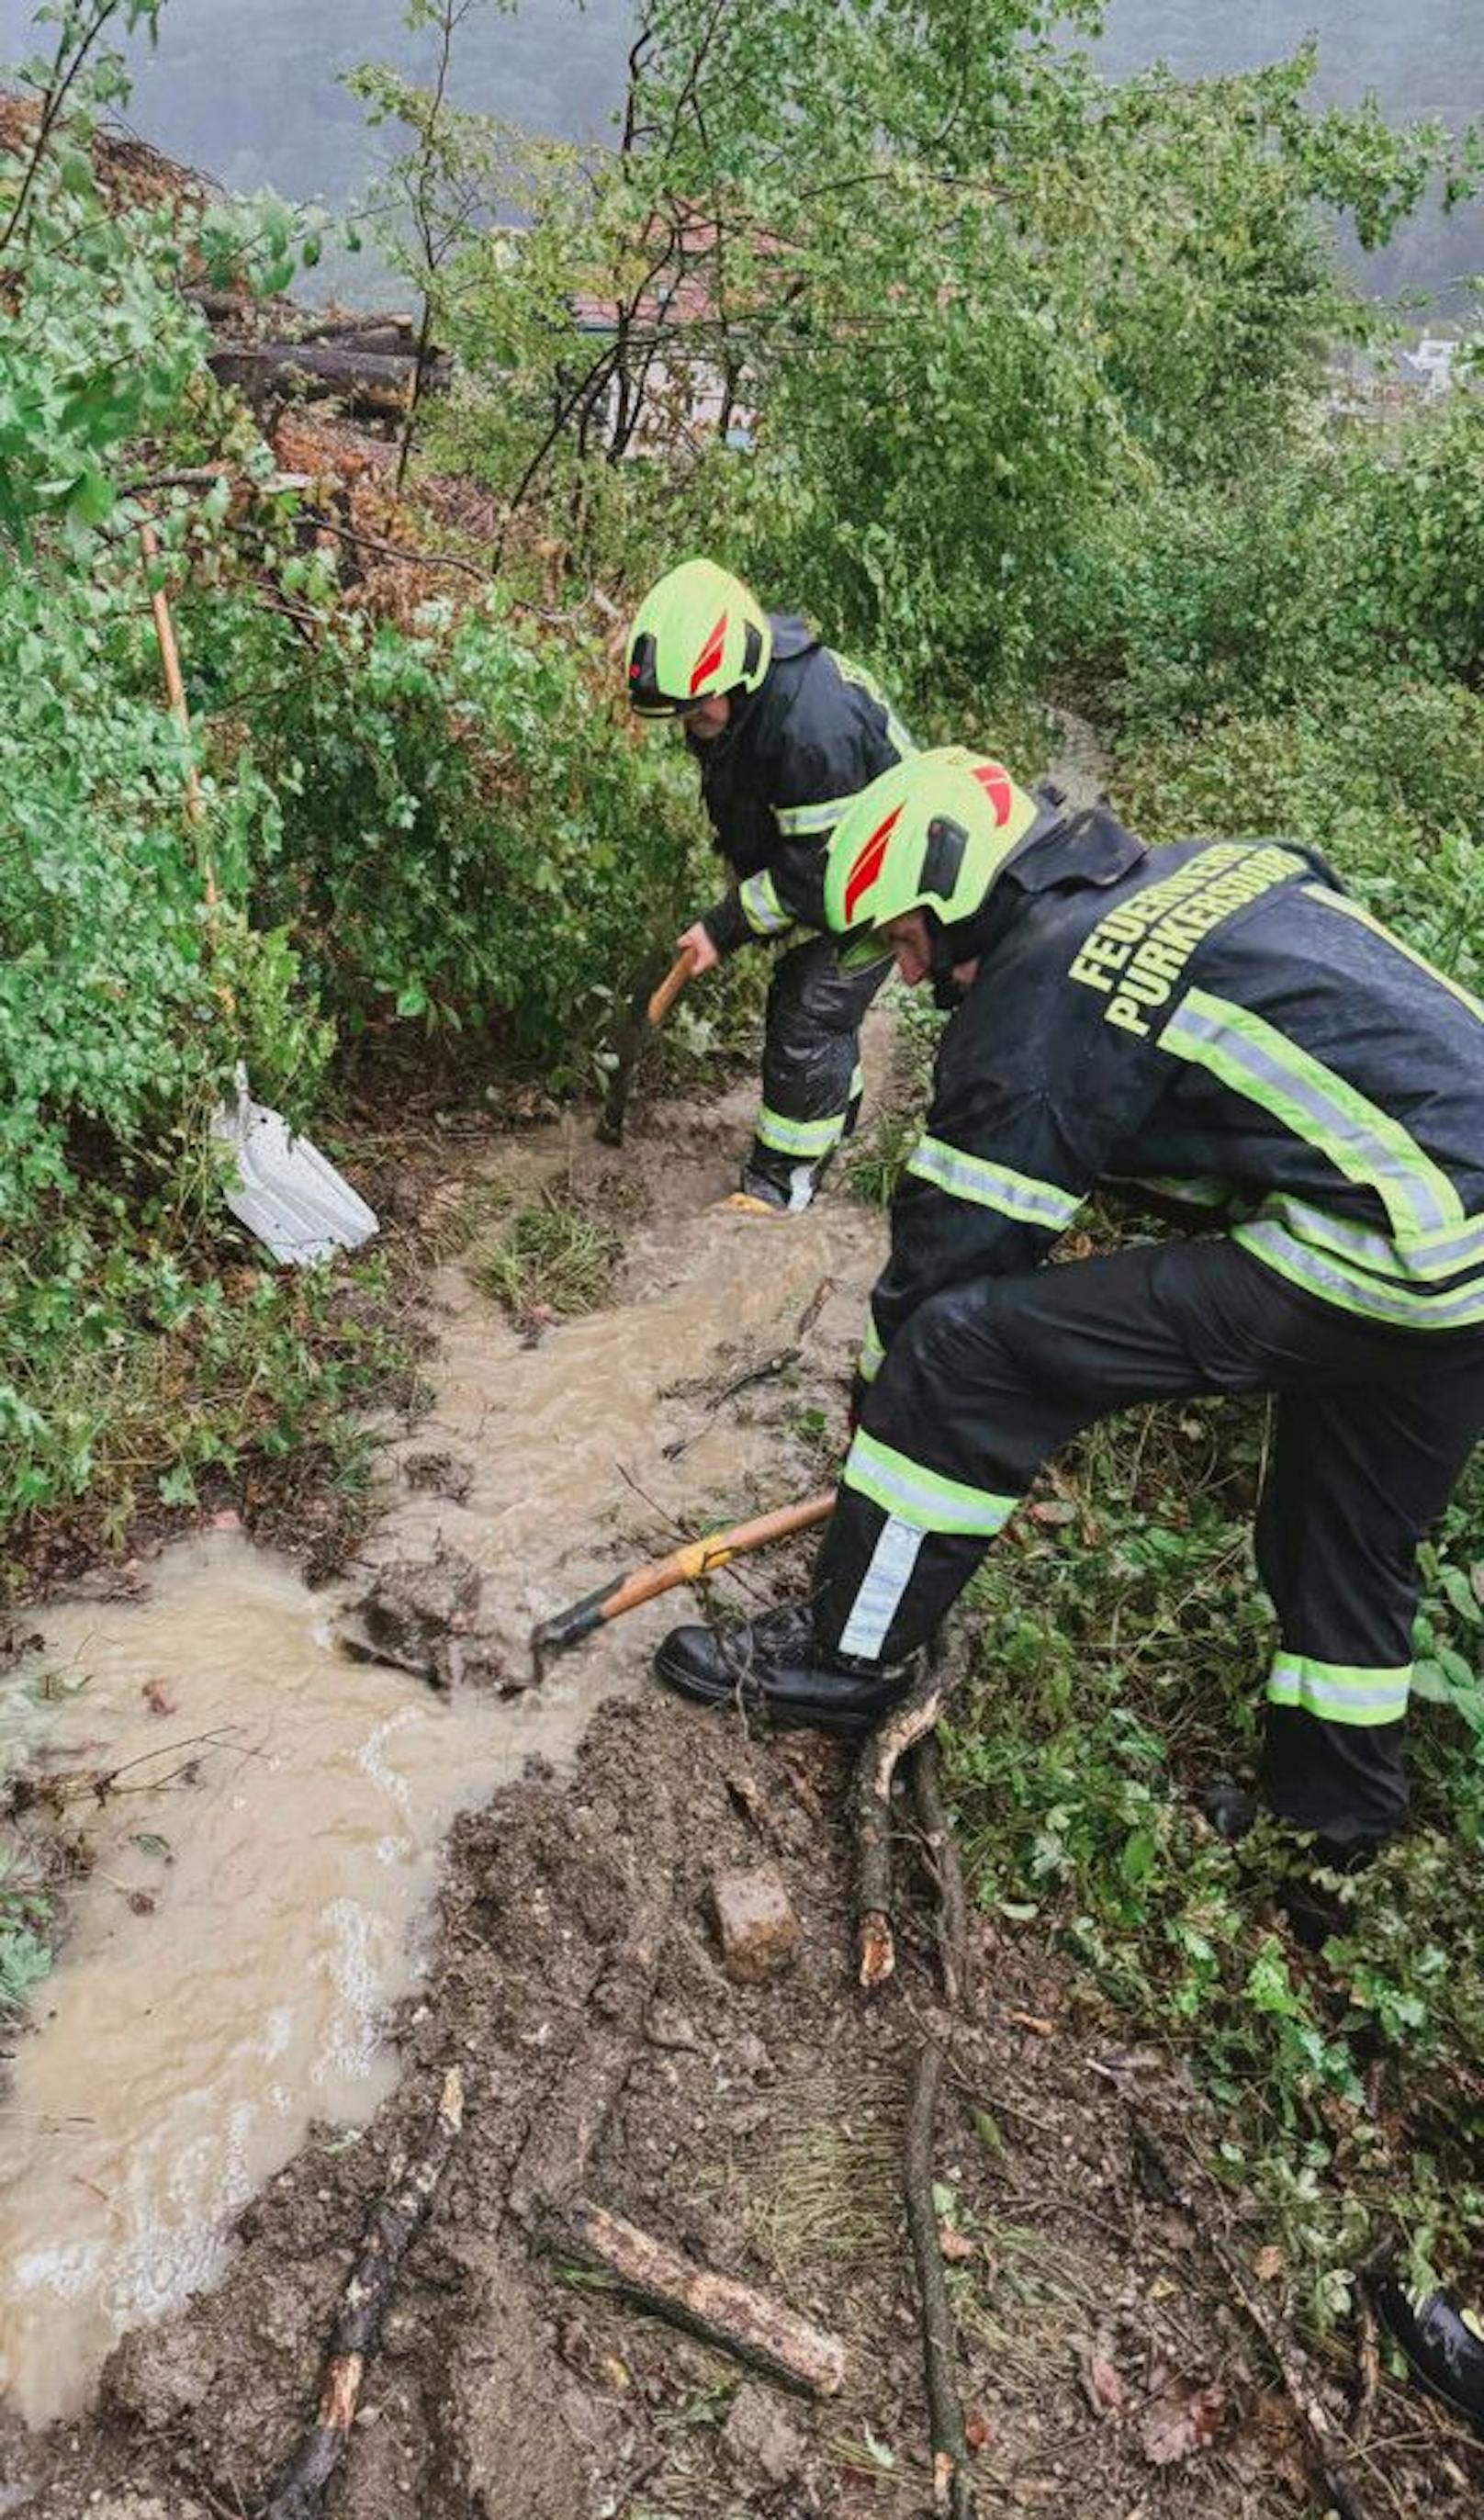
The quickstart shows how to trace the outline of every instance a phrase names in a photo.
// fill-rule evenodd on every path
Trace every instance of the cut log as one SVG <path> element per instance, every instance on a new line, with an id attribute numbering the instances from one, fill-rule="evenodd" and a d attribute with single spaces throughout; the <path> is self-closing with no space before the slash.
<path id="1" fill-rule="evenodd" d="M 350 415 L 396 416 L 404 411 L 411 388 L 415 363 L 410 356 L 346 348 L 337 344 L 283 340 L 264 343 L 225 345 L 208 354 L 207 364 L 220 384 L 237 387 L 254 405 L 274 395 L 306 399 L 337 398 Z M 425 391 L 445 389 L 451 374 L 451 360 L 442 355 L 431 362 L 425 374 Z"/>
<path id="2" fill-rule="evenodd" d="M 438 2107 L 421 2151 L 407 2163 L 395 2185 L 378 2201 L 343 2292 L 340 2310 L 328 2345 L 316 2416 L 279 2476 L 262 2510 L 261 2520 L 315 2520 L 327 2486 L 340 2464 L 354 2416 L 367 2362 L 374 2349 L 409 2245 L 424 2224 L 463 2124 L 463 2084 L 458 2065 L 445 2072 Z"/>
<path id="3" fill-rule="evenodd" d="M 824 2397 L 838 2394 L 847 2372 L 844 2344 L 775 2299 L 708 2268 L 584 2197 L 577 2197 L 541 2234 L 555 2255 L 577 2260 L 608 2276 L 614 2287 L 641 2306 L 801 2393 Z"/>

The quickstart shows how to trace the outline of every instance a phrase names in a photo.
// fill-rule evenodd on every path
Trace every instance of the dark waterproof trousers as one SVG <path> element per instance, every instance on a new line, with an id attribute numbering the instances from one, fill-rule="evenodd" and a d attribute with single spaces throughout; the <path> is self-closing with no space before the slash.
<path id="1" fill-rule="evenodd" d="M 1276 1446 L 1255 1531 L 1259 1571 L 1279 1617 L 1279 1644 L 1268 1680 L 1263 1788 L 1272 1807 L 1293 1824 L 1346 1844 L 1375 1844 L 1399 1826 L 1408 1802 L 1402 1752 L 1411 1671 L 1418 1539 L 1441 1512 L 1484 1423 L 1484 1330 L 1430 1333 L 1379 1326 L 1302 1294 L 1229 1240 L 1135 1246 L 1114 1255 L 950 1288 L 922 1305 L 898 1334 L 867 1398 L 818 1568 L 816 1625 L 820 1643 L 853 1656 L 895 1662 L 925 1641 L 1048 1457 L 1085 1426 L 1134 1403 L 1219 1393 L 1279 1393 Z"/>
<path id="2" fill-rule="evenodd" d="M 774 969 L 767 1006 L 761 1105 L 742 1181 L 795 1208 L 807 1205 L 820 1175 L 843 1137 L 853 1130 L 861 1097 L 860 1027 L 870 1004 L 892 968 L 890 956 L 860 973 L 841 972 L 833 940 L 816 935 L 783 953 Z"/>

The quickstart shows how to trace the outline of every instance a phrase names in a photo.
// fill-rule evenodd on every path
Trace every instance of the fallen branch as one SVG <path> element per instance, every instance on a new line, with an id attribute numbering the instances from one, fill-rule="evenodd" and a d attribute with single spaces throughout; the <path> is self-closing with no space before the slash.
<path id="1" fill-rule="evenodd" d="M 921 2046 L 909 2106 L 903 2160 L 903 2192 L 917 2278 L 929 2420 L 935 2508 L 953 2520 L 974 2520 L 975 2504 L 969 2472 L 969 2454 L 958 2377 L 958 2338 L 948 2291 L 934 2194 L 933 2154 L 943 2057 L 941 2047 L 928 2035 Z M 966 2012 L 971 1997 L 967 1900 L 959 1852 L 943 1802 L 936 1741 L 929 1735 L 919 1742 L 913 1759 L 912 1783 L 918 1820 L 934 1893 L 934 1932 L 945 2000 L 955 2012 Z"/>
<path id="2" fill-rule="evenodd" d="M 942 1799 L 940 1763 L 936 1741 L 930 1736 L 919 1744 L 912 1766 L 912 1786 L 922 1850 L 935 1893 L 934 1922 L 939 1965 L 946 2002 L 953 2010 L 967 2011 L 972 1993 L 967 1932 L 967 1902 L 958 1845 Z"/>
<path id="3" fill-rule="evenodd" d="M 791 1345 L 783 1349 L 740 1374 L 707 1398 L 705 1406 L 707 1420 L 728 1402 L 753 1386 L 787 1372 L 799 1359 L 801 1351 L 797 1345 Z M 672 1461 L 682 1457 L 707 1428 L 703 1425 L 692 1435 L 675 1439 L 662 1447 L 662 1457 Z"/>
<path id="4" fill-rule="evenodd" d="M 897 1767 L 907 1752 L 935 1730 L 948 1683 L 937 1650 L 929 1648 L 911 1690 L 867 1738 L 861 1751 L 852 1795 L 852 1816 L 857 1845 L 857 1946 L 859 1984 L 869 1989 L 882 1985 L 895 1969 L 890 1836 L 892 1788 Z"/>
<path id="5" fill-rule="evenodd" d="M 1142 2121 L 1133 2123 L 1134 2148 L 1205 2242 L 1244 2313 L 1267 2348 L 1280 2372 L 1288 2397 L 1304 2428 L 1327 2505 L 1344 2520 L 1376 2520 L 1375 2507 L 1359 2481 L 1341 2440 L 1338 2421 L 1326 2405 L 1312 2375 L 1309 2357 L 1243 2260 L 1219 2233 L 1207 2228 L 1190 2188 L 1178 2177 L 1161 2144 Z"/>
<path id="6" fill-rule="evenodd" d="M 326 532 L 359 549 L 408 565 L 448 568 L 467 575 L 482 584 L 490 582 L 490 572 L 481 565 L 452 555 L 432 553 L 404 548 L 368 533 L 357 527 L 340 524 L 312 507 L 305 512 L 305 523 L 318 531 Z"/>
<path id="7" fill-rule="evenodd" d="M 975 2505 L 968 2470 L 968 2452 L 957 2375 L 957 2331 L 950 2303 L 933 2195 L 933 2151 L 942 2064 L 941 2052 L 931 2039 L 924 2039 L 919 2054 L 908 2114 L 903 2166 L 903 2191 L 918 2285 L 930 2427 L 934 2508 L 956 2520 L 973 2520 Z"/>
<path id="8" fill-rule="evenodd" d="M 843 2342 L 771 2297 L 708 2268 L 584 2197 L 578 2197 L 551 2223 L 544 2236 L 556 2255 L 574 2259 L 596 2270 L 635 2303 L 802 2393 L 833 2397 L 843 2385 L 847 2363 Z"/>
<path id="9" fill-rule="evenodd" d="M 446 2070 L 438 2105 L 422 2151 L 406 2165 L 395 2186 L 377 2203 L 343 2292 L 340 2311 L 329 2341 L 316 2418 L 282 2471 L 261 2512 L 261 2520 L 312 2520 L 341 2460 L 356 2408 L 367 2361 L 374 2350 L 408 2247 L 424 2224 L 463 2124 L 463 2082 L 459 2066 Z"/>

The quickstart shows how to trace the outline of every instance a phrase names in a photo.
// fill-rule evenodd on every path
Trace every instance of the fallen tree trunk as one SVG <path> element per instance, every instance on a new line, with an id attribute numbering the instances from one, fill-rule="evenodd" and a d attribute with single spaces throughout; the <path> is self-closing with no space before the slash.
<path id="1" fill-rule="evenodd" d="M 301 338 L 306 342 L 332 344 L 367 352 L 416 357 L 417 328 L 408 320 L 389 314 L 357 316 L 325 320 L 308 324 Z"/>
<path id="2" fill-rule="evenodd" d="M 310 399 L 336 398 L 352 415 L 395 416 L 405 412 L 415 370 L 411 355 L 359 350 L 332 342 L 282 341 L 228 345 L 208 353 L 207 364 L 220 384 L 237 387 L 254 404 L 272 394 Z M 424 390 L 437 390 L 448 385 L 452 361 L 441 355 L 425 371 Z"/>
<path id="3" fill-rule="evenodd" d="M 842 2342 L 773 2298 L 702 2265 L 588 2199 L 579 2196 L 550 2220 L 542 2235 L 556 2256 L 574 2258 L 607 2275 L 616 2288 L 638 2304 L 797 2391 L 818 2396 L 834 2396 L 843 2384 L 847 2360 Z"/>
<path id="4" fill-rule="evenodd" d="M 326 2352 L 317 2416 L 276 2480 L 260 2520 L 315 2520 L 327 2486 L 340 2464 L 354 2416 L 367 2362 L 373 2352 L 409 2245 L 423 2225 L 462 2126 L 464 2086 L 458 2065 L 445 2073 L 439 2103 L 422 2150 L 406 2164 L 397 2182 L 376 2205 L 343 2293 L 340 2310 Z"/>

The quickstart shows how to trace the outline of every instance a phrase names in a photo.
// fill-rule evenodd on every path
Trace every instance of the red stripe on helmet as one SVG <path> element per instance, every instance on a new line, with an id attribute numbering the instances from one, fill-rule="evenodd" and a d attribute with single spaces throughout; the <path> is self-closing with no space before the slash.
<path id="1" fill-rule="evenodd" d="M 1008 773 L 997 763 L 986 761 L 976 767 L 972 775 L 981 787 L 994 809 L 998 828 L 1003 828 L 1010 818 L 1013 800 L 1012 785 Z"/>
<path id="2" fill-rule="evenodd" d="M 690 697 L 695 698 L 701 684 L 721 666 L 729 615 L 724 610 L 699 654 L 690 679 Z"/>
<path id="3" fill-rule="evenodd" d="M 903 809 L 900 803 L 867 839 L 852 865 L 847 876 L 844 893 L 844 917 L 847 922 L 857 901 L 878 879 L 888 840 Z"/>

